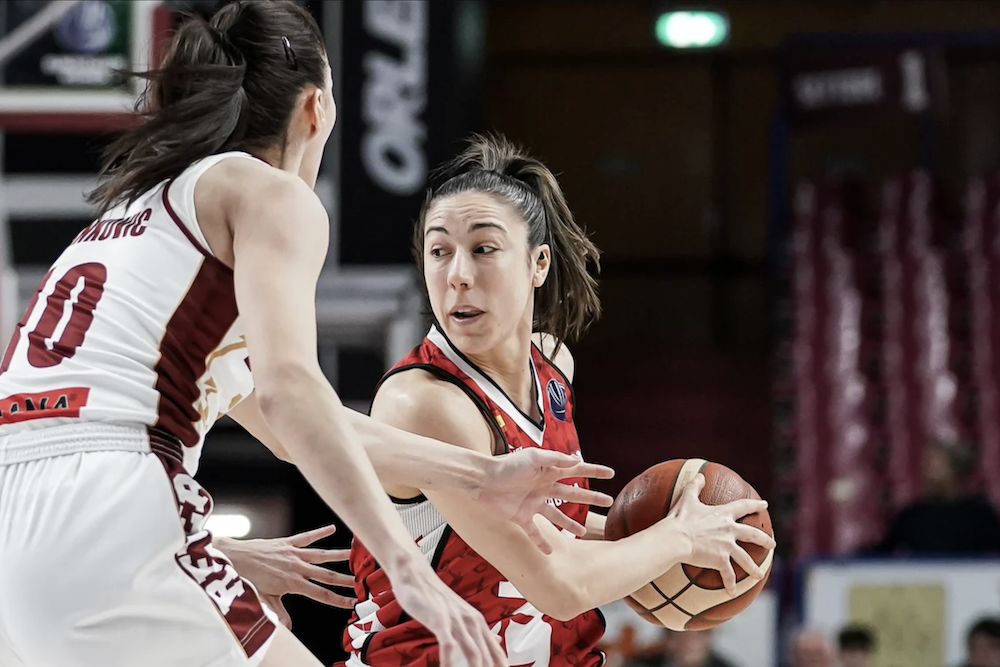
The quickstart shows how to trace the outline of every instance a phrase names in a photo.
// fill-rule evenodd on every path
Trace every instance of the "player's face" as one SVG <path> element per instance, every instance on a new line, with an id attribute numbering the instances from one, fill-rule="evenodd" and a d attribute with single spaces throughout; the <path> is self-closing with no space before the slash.
<path id="1" fill-rule="evenodd" d="M 968 664 L 972 667 L 992 667 L 1000 664 L 1000 641 L 984 633 L 977 633 L 970 638 L 968 649 Z"/>
<path id="2" fill-rule="evenodd" d="M 430 206 L 424 221 L 424 275 L 433 313 L 446 334 L 462 352 L 473 356 L 487 352 L 513 336 L 531 337 L 533 290 L 544 282 L 548 265 L 545 259 L 538 259 L 547 246 L 528 249 L 527 225 L 512 206 L 491 195 L 477 192 L 466 192 L 438 200 Z"/>
<path id="3" fill-rule="evenodd" d="M 869 667 L 871 663 L 871 654 L 867 651 L 859 649 L 852 649 L 840 652 L 842 667 Z"/>
<path id="4" fill-rule="evenodd" d="M 930 446 L 925 449 L 923 459 L 923 469 L 925 490 L 929 493 L 936 493 L 948 488 L 955 480 L 954 470 L 949 454 L 940 446 Z"/>
<path id="5" fill-rule="evenodd" d="M 668 642 L 674 656 L 674 660 L 679 667 L 697 667 L 707 662 L 711 651 L 711 631 L 695 631 L 693 632 L 671 632 Z"/>

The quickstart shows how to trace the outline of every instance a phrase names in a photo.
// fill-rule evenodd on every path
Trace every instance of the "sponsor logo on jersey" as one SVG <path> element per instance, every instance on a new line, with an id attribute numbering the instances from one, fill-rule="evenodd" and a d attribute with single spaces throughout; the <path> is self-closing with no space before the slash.
<path id="1" fill-rule="evenodd" d="M 6 424 L 41 418 L 74 418 L 79 417 L 80 408 L 86 406 L 89 396 L 89 388 L 75 387 L 28 394 L 17 394 L 0 399 L 0 424 Z"/>
<path id="2" fill-rule="evenodd" d="M 552 414 L 561 421 L 566 421 L 567 393 L 566 388 L 564 384 L 555 379 L 550 379 L 547 384 L 546 388 L 546 392 Z"/>

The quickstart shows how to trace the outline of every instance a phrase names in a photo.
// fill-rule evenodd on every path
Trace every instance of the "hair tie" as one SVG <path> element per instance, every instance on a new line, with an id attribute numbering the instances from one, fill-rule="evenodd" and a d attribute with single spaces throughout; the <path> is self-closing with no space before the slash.
<path id="1" fill-rule="evenodd" d="M 283 48 L 286 61 L 291 69 L 294 71 L 298 71 L 297 58 L 289 40 L 286 36 L 282 36 L 281 41 Z"/>

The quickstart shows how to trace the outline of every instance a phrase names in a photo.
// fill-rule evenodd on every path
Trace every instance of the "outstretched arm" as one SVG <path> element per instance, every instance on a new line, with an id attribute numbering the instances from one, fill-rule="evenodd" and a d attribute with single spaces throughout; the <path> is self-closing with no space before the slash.
<path id="1" fill-rule="evenodd" d="M 380 424 L 362 414 L 344 407 L 344 417 L 354 426 L 381 481 L 385 484 L 402 484 L 425 488 L 449 488 L 475 494 L 485 485 L 489 472 L 489 457 L 475 452 L 456 453 L 451 446 Z M 260 413 L 254 393 L 230 411 L 229 415 L 282 460 L 293 463 L 291 456 L 270 430 Z"/>
<path id="2" fill-rule="evenodd" d="M 460 492 L 464 497 L 477 500 L 505 519 L 512 521 L 526 532 L 538 548 L 548 553 L 552 546 L 535 527 L 533 515 L 540 514 L 577 535 L 583 536 L 588 530 L 545 501 L 550 498 L 608 507 L 613 500 L 605 494 L 557 483 L 559 479 L 576 477 L 609 478 L 614 474 L 611 468 L 581 461 L 560 453 L 532 449 L 497 457 L 467 449 L 458 449 L 451 445 L 393 427 L 346 408 L 334 407 L 342 410 L 356 430 L 382 483 L 431 490 L 449 489 Z M 228 414 L 282 460 L 295 463 L 261 416 L 255 395 L 251 394 Z"/>

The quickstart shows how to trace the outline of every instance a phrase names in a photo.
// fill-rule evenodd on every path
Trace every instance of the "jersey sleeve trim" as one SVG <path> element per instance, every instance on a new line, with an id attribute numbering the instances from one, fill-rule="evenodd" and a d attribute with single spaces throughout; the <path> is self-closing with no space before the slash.
<path id="1" fill-rule="evenodd" d="M 214 262 L 225 269 L 229 274 L 233 274 L 233 269 L 226 265 L 207 249 L 194 235 L 185 223 L 181 219 L 172 205 L 169 198 L 169 194 L 170 188 L 174 181 L 170 180 L 164 187 L 162 193 L 162 200 L 164 207 L 168 214 L 183 234 L 194 247 L 210 261 Z"/>

